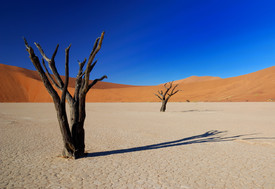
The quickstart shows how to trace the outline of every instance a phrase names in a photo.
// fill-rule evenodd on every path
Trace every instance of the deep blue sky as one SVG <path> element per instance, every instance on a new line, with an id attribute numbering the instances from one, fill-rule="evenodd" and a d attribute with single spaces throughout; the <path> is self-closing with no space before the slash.
<path id="1" fill-rule="evenodd" d="M 60 73 L 64 75 L 64 50 L 71 42 L 70 59 L 70 76 L 74 78 L 78 70 L 77 60 L 82 60 L 89 55 L 95 39 L 104 31 L 106 32 L 102 48 L 97 57 L 98 63 L 91 77 L 92 79 L 105 74 L 109 77 L 106 81 L 118 83 L 140 85 L 153 85 L 185 78 L 193 75 L 202 76 L 218 76 L 224 78 L 242 75 L 275 65 L 275 0 L 170 0 L 132 0 L 64 1 L 52 0 L 36 1 L 0 1 L 0 63 L 32 69 L 34 68 L 29 59 L 23 43 L 22 36 L 26 37 L 29 43 L 34 47 L 33 42 L 39 42 L 48 56 L 51 56 L 57 43 L 61 44 L 56 60 Z"/>

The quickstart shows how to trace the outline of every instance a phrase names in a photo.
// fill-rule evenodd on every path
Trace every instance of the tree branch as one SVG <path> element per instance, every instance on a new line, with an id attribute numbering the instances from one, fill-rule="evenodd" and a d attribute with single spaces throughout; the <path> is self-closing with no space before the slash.
<path id="1" fill-rule="evenodd" d="M 158 91 L 159 95 L 163 98 L 164 98 L 163 91 L 161 90 L 162 91 Z"/>
<path id="2" fill-rule="evenodd" d="M 48 58 L 45 54 L 41 46 L 39 45 L 41 44 L 35 43 L 35 44 L 40 52 L 43 58 L 47 61 L 52 72 L 55 78 L 58 83 L 58 84 L 62 89 L 64 84 L 56 68 L 55 61 L 54 59 L 58 49 L 59 45 L 58 43 L 56 47 L 56 48 L 53 54 L 51 59 Z"/>
<path id="3" fill-rule="evenodd" d="M 52 56 L 51 60 L 55 60 L 54 59 L 57 53 L 59 46 L 59 44 L 57 44 L 56 48 Z"/>
<path id="4" fill-rule="evenodd" d="M 160 96 L 154 93 L 154 95 L 155 95 L 161 100 L 163 100 Z"/>
<path id="5" fill-rule="evenodd" d="M 39 74 L 41 79 L 42 80 L 44 85 L 55 102 L 59 103 L 60 101 L 59 95 L 53 87 L 48 78 L 42 67 L 38 57 L 35 55 L 34 51 L 31 46 L 29 46 L 26 39 L 24 37 L 25 45 L 26 49 L 30 56 L 30 58 L 32 62 Z"/>
<path id="6" fill-rule="evenodd" d="M 85 64 L 87 59 L 86 58 L 82 61 L 84 62 L 79 62 L 79 70 L 78 75 L 79 75 L 83 72 L 83 68 Z"/>
<path id="7" fill-rule="evenodd" d="M 89 73 L 93 70 L 93 69 L 95 66 L 97 62 L 97 59 L 89 68 L 88 74 Z"/>
<path id="8" fill-rule="evenodd" d="M 69 80 L 69 65 L 68 67 L 69 61 L 69 52 L 71 45 L 70 43 L 69 48 L 68 46 L 65 50 L 65 82 L 62 90 L 61 103 L 65 103 L 65 100 L 68 86 Z"/>
<path id="9" fill-rule="evenodd" d="M 164 84 L 164 86 L 166 89 L 165 93 L 164 94 L 164 99 L 172 87 L 172 83 L 174 82 L 170 82 L 167 84 L 169 84 L 168 88 L 167 85 L 166 87 L 167 83 Z"/>
<path id="10" fill-rule="evenodd" d="M 89 71 L 94 58 L 95 58 L 96 55 L 101 48 L 102 42 L 103 42 L 104 34 L 106 32 L 102 32 L 101 37 L 97 39 L 95 43 L 92 51 L 88 60 L 87 66 L 86 67 L 84 81 L 84 85 L 82 89 L 82 93 L 87 93 L 89 89 L 89 80 L 90 74 L 89 74 L 90 72 Z"/>
<path id="11" fill-rule="evenodd" d="M 83 62 L 79 62 L 79 70 L 76 78 L 75 87 L 74 98 L 75 100 L 78 99 L 80 88 L 81 88 L 82 78 L 85 73 L 84 71 L 83 73 L 83 68 L 85 64 L 87 59 L 85 58 Z"/>
<path id="12" fill-rule="evenodd" d="M 60 76 L 60 75 L 57 70 L 55 63 L 55 57 L 57 53 L 59 46 L 59 44 L 58 43 L 53 54 L 50 60 L 49 58 L 48 58 L 40 45 L 41 44 L 35 43 L 36 46 L 40 52 L 40 53 L 44 59 L 48 62 L 50 68 L 56 80 L 57 81 L 54 84 L 56 87 L 63 91 L 64 85 L 64 84 Z M 69 103 L 73 103 L 73 99 L 71 95 L 67 89 L 66 94 L 66 96 Z M 56 86 L 55 84 L 56 83 Z"/>
<path id="13" fill-rule="evenodd" d="M 174 95 L 180 91 L 182 90 L 178 90 L 174 92 L 169 95 L 169 96 L 173 96 Z"/>
<path id="14" fill-rule="evenodd" d="M 39 45 L 41 44 L 39 44 L 35 42 L 36 43 L 34 43 L 40 52 L 40 53 L 44 59 L 48 62 L 52 61 L 51 60 L 51 59 L 48 58 L 45 54 L 41 46 Z M 58 46 L 59 46 L 59 45 L 58 44 Z"/>
<path id="15" fill-rule="evenodd" d="M 50 79 L 54 85 L 56 87 L 61 90 L 63 90 L 60 88 L 62 87 L 58 85 L 49 72 L 45 64 L 45 62 L 43 58 L 42 59 L 42 63 L 45 70 L 47 74 L 48 78 L 50 78 Z"/>
<path id="16" fill-rule="evenodd" d="M 171 95 L 173 95 L 174 91 L 178 86 L 178 84 L 174 86 L 170 94 Z"/>
<path id="17" fill-rule="evenodd" d="M 84 71 L 83 73 L 83 68 L 86 62 L 86 57 L 83 62 L 79 62 L 79 70 L 77 75 L 76 80 L 81 79 L 85 73 Z M 77 82 L 76 83 L 77 85 Z"/>
<path id="18" fill-rule="evenodd" d="M 90 61 L 91 57 L 92 57 L 94 52 L 95 52 L 96 48 L 98 45 L 98 43 L 100 39 L 100 37 L 98 37 L 95 42 L 92 50 L 89 57 L 88 62 Z"/>
<path id="19" fill-rule="evenodd" d="M 172 95 L 174 95 L 180 91 L 182 90 L 176 90 L 176 89 L 178 86 L 178 84 L 173 87 L 173 80 L 172 82 L 166 83 L 165 82 L 164 87 L 166 90 L 164 93 L 163 90 L 158 91 L 158 94 L 154 94 L 160 99 L 163 100 L 168 101 Z"/>
<path id="20" fill-rule="evenodd" d="M 99 81 L 103 81 L 102 80 L 108 77 L 105 75 L 101 77 L 101 78 L 93 80 L 94 81 L 90 84 L 89 84 L 87 93 L 90 89 L 91 88 Z"/>

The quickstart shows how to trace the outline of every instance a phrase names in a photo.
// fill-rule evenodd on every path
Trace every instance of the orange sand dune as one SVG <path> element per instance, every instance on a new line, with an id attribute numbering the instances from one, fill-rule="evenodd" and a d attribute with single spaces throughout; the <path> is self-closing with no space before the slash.
<path id="1" fill-rule="evenodd" d="M 178 82 L 179 86 L 179 89 L 183 90 L 171 98 L 171 101 L 184 102 L 188 100 L 191 101 L 205 101 L 203 102 L 212 101 L 220 102 L 227 101 L 271 101 L 275 100 L 275 67 L 272 67 L 253 73 L 241 76 L 230 78 L 225 79 L 217 78 L 213 78 L 203 79 L 199 81 L 192 81 L 192 79 L 198 79 L 194 77 L 185 79 L 189 82 Z M 158 86 L 149 86 L 131 87 L 118 89 L 98 90 L 94 90 L 88 97 L 88 101 L 99 102 L 149 102 L 158 101 L 157 97 L 153 94 L 164 86 L 160 85 Z"/>
<path id="2" fill-rule="evenodd" d="M 275 66 L 246 75 L 231 78 L 223 79 L 216 77 L 208 77 L 210 76 L 200 77 L 194 76 L 181 80 L 173 82 L 179 84 L 179 89 L 183 90 L 171 98 L 171 101 L 185 102 L 186 100 L 193 101 L 271 101 L 275 100 Z M 17 67 L 0 64 L 0 102 L 50 102 L 51 98 L 39 78 L 37 72 Z M 136 86 L 117 84 L 105 82 L 100 82 L 87 94 L 87 102 L 154 102 L 158 100 L 154 93 L 163 87 L 162 85 L 154 86 Z M 73 92 L 74 79 L 70 78 L 69 90 Z"/>
<path id="3" fill-rule="evenodd" d="M 197 82 L 208 81 L 212 80 L 221 79 L 220 77 L 204 76 L 198 77 L 200 76 L 192 76 L 184 79 L 178 80 L 177 80 L 172 83 L 177 84 L 181 84 L 192 83 Z"/>
<path id="4" fill-rule="evenodd" d="M 52 101 L 50 96 L 42 83 L 38 74 L 36 71 L 34 71 L 18 67 L 0 64 L 0 92 L 1 90 L 0 97 L 0 102 L 48 102 Z M 108 82 L 98 82 L 94 87 L 94 89 L 104 89 L 117 88 L 117 89 L 125 87 L 130 87 L 131 85 L 116 84 Z M 73 91 L 75 80 L 75 78 L 70 78 L 69 87 L 69 91 Z M 65 77 L 61 76 L 63 79 Z"/>

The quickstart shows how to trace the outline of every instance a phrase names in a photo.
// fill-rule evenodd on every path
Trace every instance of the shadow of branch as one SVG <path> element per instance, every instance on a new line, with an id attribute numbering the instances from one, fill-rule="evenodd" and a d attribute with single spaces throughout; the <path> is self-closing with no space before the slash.
<path id="1" fill-rule="evenodd" d="M 136 147 L 124 149 L 115 150 L 98 152 L 89 153 L 85 154 L 88 155 L 85 157 L 91 157 L 106 156 L 110 155 L 127 153 L 141 151 L 152 150 L 156 149 L 172 147 L 184 145 L 197 144 L 202 143 L 221 142 L 232 141 L 240 138 L 245 136 L 256 135 L 256 133 L 252 134 L 237 135 L 233 136 L 225 137 L 227 131 L 210 130 L 212 131 L 207 131 L 207 132 L 200 135 L 197 135 L 177 140 L 166 142 L 155 144 Z M 256 139 L 254 138 L 256 137 L 252 138 L 250 139 Z"/>

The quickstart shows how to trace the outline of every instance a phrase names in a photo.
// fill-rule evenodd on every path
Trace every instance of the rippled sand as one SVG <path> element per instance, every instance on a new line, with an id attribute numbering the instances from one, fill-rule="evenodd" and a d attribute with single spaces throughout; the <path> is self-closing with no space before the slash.
<path id="1" fill-rule="evenodd" d="M 87 104 L 86 135 L 86 149 L 88 153 L 88 157 L 76 160 L 64 159 L 59 156 L 62 149 L 62 141 L 53 105 L 49 103 L 23 103 L 11 104 L 1 103 L 0 108 L 0 188 L 139 188 L 248 188 L 275 188 L 275 103 L 168 103 L 167 112 L 159 113 L 160 103 L 93 103 Z"/>

